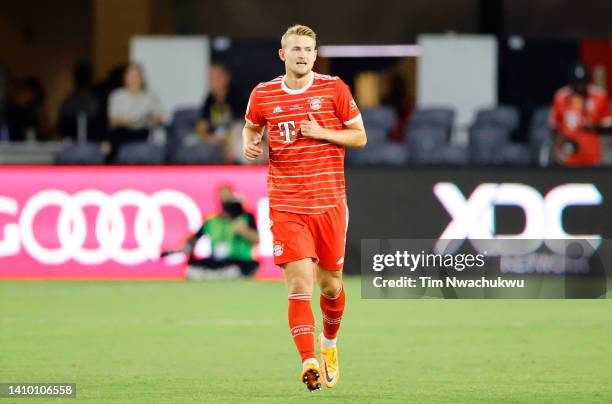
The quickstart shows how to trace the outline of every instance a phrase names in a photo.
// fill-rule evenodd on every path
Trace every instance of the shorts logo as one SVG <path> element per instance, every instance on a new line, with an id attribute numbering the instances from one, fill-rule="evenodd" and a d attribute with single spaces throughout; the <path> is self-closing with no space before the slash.
<path id="1" fill-rule="evenodd" d="M 274 256 L 281 256 L 284 252 L 284 250 L 282 244 L 275 244 L 274 246 L 273 253 L 274 251 Z"/>
<path id="2" fill-rule="evenodd" d="M 344 257 L 342 257 L 337 261 L 336 265 L 340 265 L 344 263 Z"/>
<path id="3" fill-rule="evenodd" d="M 310 105 L 311 109 L 315 110 L 319 110 L 321 107 L 322 102 L 321 99 L 315 98 L 310 101 Z"/>
<path id="4" fill-rule="evenodd" d="M 356 107 L 356 104 L 354 100 L 352 98 L 349 104 L 350 108 L 352 109 Z"/>

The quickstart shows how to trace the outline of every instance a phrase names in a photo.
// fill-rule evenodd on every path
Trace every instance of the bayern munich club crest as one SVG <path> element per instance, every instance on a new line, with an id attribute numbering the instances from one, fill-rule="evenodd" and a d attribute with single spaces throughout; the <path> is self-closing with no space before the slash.
<path id="1" fill-rule="evenodd" d="M 274 256 L 280 256 L 284 253 L 284 249 L 282 243 L 277 243 L 279 244 L 275 244 L 273 250 Z"/>
<path id="2" fill-rule="evenodd" d="M 317 98 L 315 98 L 310 101 L 310 108 L 313 110 L 318 110 L 321 108 L 322 104 L 322 103 L 321 99 Z"/>

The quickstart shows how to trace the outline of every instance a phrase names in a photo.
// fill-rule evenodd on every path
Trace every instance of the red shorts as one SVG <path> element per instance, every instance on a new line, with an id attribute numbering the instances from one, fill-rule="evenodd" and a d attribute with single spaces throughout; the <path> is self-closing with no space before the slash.
<path id="1" fill-rule="evenodd" d="M 276 265 L 281 265 L 306 258 L 312 258 L 318 263 L 320 267 L 327 270 L 338 271 L 343 269 L 347 226 L 348 222 L 348 208 L 344 199 L 336 207 L 332 208 L 321 214 L 300 214 L 270 209 L 270 223 L 274 241 L 274 261 Z"/>

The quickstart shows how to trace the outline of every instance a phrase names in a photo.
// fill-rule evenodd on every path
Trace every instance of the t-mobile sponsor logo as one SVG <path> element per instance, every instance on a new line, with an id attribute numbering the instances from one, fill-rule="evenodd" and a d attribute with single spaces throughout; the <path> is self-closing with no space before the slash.
<path id="1" fill-rule="evenodd" d="M 296 135 L 296 125 L 295 121 L 284 121 L 278 123 L 280 135 L 284 138 L 283 143 L 291 143 L 295 140 L 293 139 Z"/>

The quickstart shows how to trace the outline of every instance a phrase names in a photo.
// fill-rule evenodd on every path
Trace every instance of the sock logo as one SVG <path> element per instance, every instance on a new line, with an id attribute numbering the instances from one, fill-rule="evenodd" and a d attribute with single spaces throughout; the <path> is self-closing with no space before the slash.
<path id="1" fill-rule="evenodd" d="M 305 326 L 299 326 L 295 327 L 291 330 L 294 335 L 298 334 L 307 333 L 312 333 L 313 331 L 313 327 L 308 325 L 303 325 Z"/>

